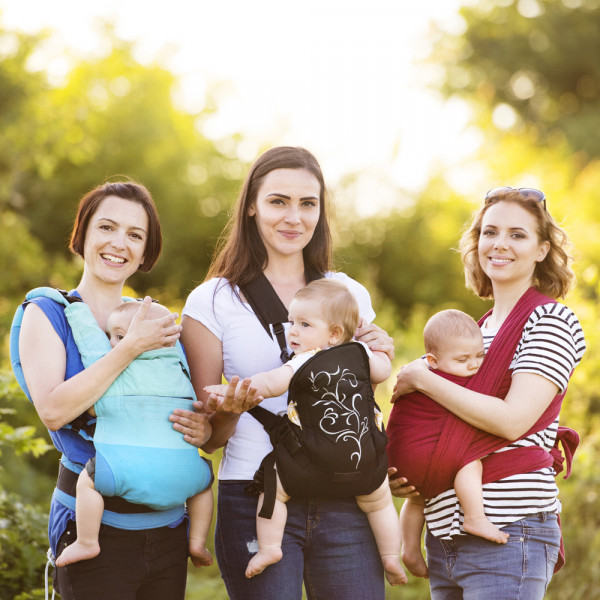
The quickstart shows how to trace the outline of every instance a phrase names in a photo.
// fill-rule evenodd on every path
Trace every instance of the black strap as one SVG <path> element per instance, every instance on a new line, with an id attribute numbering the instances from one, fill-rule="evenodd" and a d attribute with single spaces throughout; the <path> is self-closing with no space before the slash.
<path id="1" fill-rule="evenodd" d="M 264 471 L 264 490 L 263 503 L 260 511 L 257 516 L 266 519 L 271 519 L 273 514 L 275 504 L 277 484 L 275 464 L 275 452 L 272 452 L 266 456 L 261 465 L 261 467 Z"/>
<path id="2" fill-rule="evenodd" d="M 81 298 L 77 296 L 73 296 L 69 295 L 67 291 L 57 288 L 56 289 L 69 303 L 82 302 L 84 301 Z"/>
<path id="3" fill-rule="evenodd" d="M 255 279 L 239 287 L 268 335 L 272 338 L 271 324 L 281 350 L 280 357 L 283 363 L 288 362 L 292 356 L 287 349 L 287 345 L 283 323 L 288 322 L 288 311 L 263 272 L 261 272 Z M 322 278 L 322 274 L 306 271 L 305 276 L 307 283 Z"/>
<path id="4" fill-rule="evenodd" d="M 281 351 L 280 357 L 283 363 L 287 362 L 292 356 L 287 349 L 287 345 L 283 323 L 288 322 L 288 311 L 268 280 L 262 271 L 254 280 L 240 287 L 247 301 L 253 309 L 258 319 L 269 336 L 273 338 L 270 325 L 273 325 L 273 329 Z"/>
<path id="5" fill-rule="evenodd" d="M 154 508 L 141 504 L 135 504 L 127 501 L 120 497 L 107 497 L 103 496 L 105 510 L 122 514 L 135 514 L 152 512 L 156 512 Z M 72 497 L 76 497 L 76 486 L 78 478 L 78 474 L 65 467 L 61 462 L 59 468 L 59 472 L 56 486 L 59 490 Z"/>
<path id="6" fill-rule="evenodd" d="M 283 323 L 288 322 L 288 311 L 263 272 L 261 272 L 256 278 L 240 287 L 245 298 L 252 308 L 258 319 L 269 336 L 273 339 L 270 325 L 272 325 L 280 350 L 280 360 L 285 364 L 290 360 L 293 354 L 288 351 Z M 259 406 L 247 411 L 262 424 L 270 435 L 273 446 L 275 444 L 271 433 L 282 419 Z M 305 276 L 307 282 L 322 278 L 322 274 L 306 271 Z"/>

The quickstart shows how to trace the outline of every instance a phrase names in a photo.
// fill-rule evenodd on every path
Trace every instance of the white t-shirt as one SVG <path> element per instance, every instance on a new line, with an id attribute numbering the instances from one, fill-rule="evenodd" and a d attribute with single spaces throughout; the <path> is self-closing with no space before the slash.
<path id="1" fill-rule="evenodd" d="M 291 367 L 295 374 L 300 368 L 303 365 L 318 352 L 324 349 L 318 348 L 319 349 L 310 350 L 293 356 L 286 364 L 286 365 Z M 361 342 L 355 342 L 362 345 L 367 353 L 367 357 L 370 359 L 373 355 L 371 351 L 365 343 Z"/>
<path id="2" fill-rule="evenodd" d="M 282 365 L 279 346 L 275 336 L 269 337 L 248 303 L 241 302 L 239 298 L 239 287 L 233 290 L 227 280 L 215 278 L 200 285 L 191 292 L 183 310 L 183 314 L 200 322 L 222 342 L 223 350 L 224 377 L 229 381 L 235 375 L 245 378 L 260 372 L 269 371 Z M 225 446 L 218 477 L 222 480 L 252 480 L 264 456 L 272 450 L 268 435 L 261 424 L 249 414 L 243 413 L 240 418 L 235 431 Z M 357 300 L 361 317 L 367 322 L 372 322 L 375 316 L 369 294 L 365 287 L 343 273 L 327 273 L 326 277 L 338 280 L 346 285 Z M 276 414 L 285 414 L 287 409 L 287 393 L 279 397 L 265 399 L 260 405 Z"/>

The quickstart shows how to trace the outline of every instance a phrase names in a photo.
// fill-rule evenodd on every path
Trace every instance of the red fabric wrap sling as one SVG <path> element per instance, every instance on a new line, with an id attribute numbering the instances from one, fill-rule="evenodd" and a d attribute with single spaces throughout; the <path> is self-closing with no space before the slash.
<path id="1" fill-rule="evenodd" d="M 459 469 L 470 462 L 483 457 L 483 483 L 493 482 L 514 474 L 531 472 L 553 465 L 557 473 L 562 470 L 562 456 L 557 444 L 562 443 L 567 457 L 567 478 L 570 473 L 570 463 L 579 439 L 575 431 L 560 426 L 554 450 L 550 454 L 539 447 L 518 448 L 495 454 L 490 454 L 510 444 L 508 440 L 485 432 L 468 424 L 423 394 L 416 392 L 401 397 L 394 405 L 386 428 L 389 439 L 387 449 L 389 466 L 397 468 L 398 475 L 403 476 L 420 491 L 423 497 L 432 498 L 454 486 L 454 479 Z M 555 301 L 531 287 L 519 300 L 496 335 L 478 372 L 470 378 L 459 378 L 437 373 L 474 391 L 501 398 L 505 397 L 510 387 L 512 372 L 509 367 L 529 316 L 536 307 Z M 565 392 L 557 394 L 543 414 L 521 438 L 546 428 L 558 417 Z M 479 322 L 480 326 L 490 313 L 488 312 Z"/>

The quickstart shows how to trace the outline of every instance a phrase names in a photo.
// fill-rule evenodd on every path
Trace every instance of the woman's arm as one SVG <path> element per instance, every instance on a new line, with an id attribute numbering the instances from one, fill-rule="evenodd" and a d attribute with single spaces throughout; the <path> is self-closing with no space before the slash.
<path id="1" fill-rule="evenodd" d="M 125 338 L 114 348 L 95 363 L 69 379 L 65 381 L 66 355 L 65 346 L 42 309 L 33 303 L 27 306 L 23 316 L 19 341 L 21 359 L 24 376 L 36 409 L 43 423 L 51 430 L 57 430 L 89 409 L 104 393 L 122 371 L 142 352 L 164 346 L 175 341 L 179 335 L 180 326 L 174 324 L 173 317 L 168 315 L 155 320 L 144 320 L 150 304 L 149 300 L 142 303 L 139 314 L 135 317 Z"/>
<path id="2" fill-rule="evenodd" d="M 518 372 L 513 375 L 511 384 L 505 400 L 499 398 L 472 391 L 438 376 L 429 370 L 424 360 L 417 359 L 402 368 L 398 375 L 392 398 L 393 403 L 400 396 L 415 390 L 422 392 L 468 423 L 485 431 L 510 440 L 517 439 L 530 429 L 545 411 L 559 390 L 557 385 L 539 374 Z"/>
<path id="3" fill-rule="evenodd" d="M 222 343 L 205 325 L 185 314 L 182 321 L 183 328 L 181 339 L 186 351 L 193 386 L 197 397 L 206 410 L 210 411 L 210 422 L 212 429 L 210 437 L 202 446 L 205 451 L 211 453 L 225 445 L 234 432 L 241 414 L 257 405 L 262 400 L 250 386 L 250 380 L 246 379 L 238 386 L 239 378 L 233 376 L 223 399 L 205 392 L 204 387 L 221 383 L 223 370 Z M 184 424 L 180 419 L 180 414 L 184 411 L 176 411 L 172 419 L 175 423 L 174 427 L 181 431 Z"/>

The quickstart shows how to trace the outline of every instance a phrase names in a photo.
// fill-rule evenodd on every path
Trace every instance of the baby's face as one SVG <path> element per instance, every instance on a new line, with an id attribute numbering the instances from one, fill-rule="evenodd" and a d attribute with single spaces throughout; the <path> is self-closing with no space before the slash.
<path id="1" fill-rule="evenodd" d="M 320 303 L 303 299 L 293 299 L 290 305 L 289 313 L 290 329 L 288 335 L 289 346 L 297 354 L 318 348 L 326 348 L 330 346 L 331 328 L 329 324 L 323 319 Z"/>
<path id="2" fill-rule="evenodd" d="M 452 375 L 464 377 L 468 377 L 474 375 L 479 369 L 483 361 L 485 354 L 483 340 L 479 337 L 463 337 L 445 340 L 439 347 L 435 355 L 437 364 L 433 365 L 439 370 Z"/>
<path id="3" fill-rule="evenodd" d="M 129 311 L 112 313 L 109 317 L 106 327 L 111 347 L 115 347 L 118 342 L 121 341 L 126 334 L 132 319 L 132 315 Z"/>

